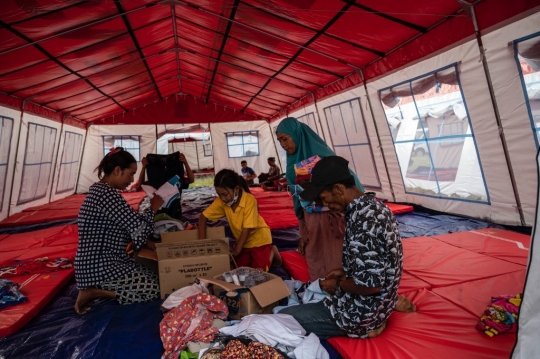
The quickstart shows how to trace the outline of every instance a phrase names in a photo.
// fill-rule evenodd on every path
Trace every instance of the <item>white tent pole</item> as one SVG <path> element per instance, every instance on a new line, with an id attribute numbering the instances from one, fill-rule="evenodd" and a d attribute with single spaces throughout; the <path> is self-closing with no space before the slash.
<path id="1" fill-rule="evenodd" d="M 319 124 L 321 131 L 322 137 L 324 142 L 326 142 L 325 134 L 324 130 L 322 126 L 322 123 L 318 108 L 317 102 L 313 92 L 309 92 L 313 100 L 315 108 L 315 112 L 317 113 L 317 116 Z"/>
<path id="2" fill-rule="evenodd" d="M 88 129 L 91 124 L 87 124 L 89 125 L 86 125 L 86 131 L 84 140 L 82 148 L 82 153 L 80 154 L 80 158 L 78 171 L 77 175 L 76 184 L 75 193 L 77 193 L 79 182 L 81 172 L 82 168 L 82 159 L 83 161 L 88 135 Z"/>
<path id="3" fill-rule="evenodd" d="M 215 158 L 213 148 L 213 142 L 211 138 L 212 143 L 212 147 L 211 145 L 212 151 L 212 159 L 214 171 L 214 175 L 215 174 L 215 170 L 216 166 L 215 165 Z M 208 128 L 210 132 L 210 136 L 212 136 L 211 124 L 209 122 L 208 124 Z"/>
<path id="4" fill-rule="evenodd" d="M 13 188 L 16 171 L 17 168 L 19 147 L 20 137 L 23 124 L 23 120 L 24 110 L 28 100 L 26 99 L 22 101 L 20 120 L 17 138 L 16 141 L 15 154 L 14 158 L 15 160 L 11 181 L 11 188 L 9 192 L 9 196 L 7 212 L 7 217 L 9 217 L 11 212 L 11 204 L 13 192 Z"/>
<path id="5" fill-rule="evenodd" d="M 195 143 L 195 149 L 197 161 L 197 166 L 200 171 L 200 169 L 201 168 L 200 164 L 198 152 L 198 145 L 196 144 L 200 141 L 194 141 Z M 203 150 L 204 152 L 204 147 Z"/>
<path id="6" fill-rule="evenodd" d="M 53 172 L 52 173 L 52 183 L 49 195 L 49 199 L 48 201 L 50 204 L 52 197 L 52 196 L 54 189 L 55 178 L 56 170 L 56 166 L 58 162 L 59 149 L 62 137 L 63 129 L 65 120 L 68 116 L 68 114 L 64 114 L 61 121 L 60 133 L 59 138 L 59 142 L 56 149 L 56 155 L 52 158 L 54 158 L 54 163 L 50 165 L 52 165 Z"/>
<path id="7" fill-rule="evenodd" d="M 477 22 L 474 9 L 475 3 L 471 4 L 463 0 L 458 0 L 458 3 L 460 3 L 473 22 L 477 42 L 487 83 L 493 108 L 494 109 L 495 117 L 499 131 L 499 135 L 501 142 L 511 182 L 517 208 L 522 226 L 526 226 L 526 223 L 516 182 L 513 167 L 511 162 L 507 144 L 498 107 L 491 77 L 479 28 Z"/>
<path id="8" fill-rule="evenodd" d="M 377 137 L 379 146 L 388 180 L 393 201 L 394 203 L 396 200 L 396 198 L 391 178 L 389 173 L 388 166 L 385 155 L 378 127 L 374 112 L 370 98 L 366 82 L 365 81 L 362 70 L 359 70 L 359 74 L 362 80 L 363 85 L 365 90 L 368 104 L 371 114 Z"/>
<path id="9" fill-rule="evenodd" d="M 285 169 L 284 170 L 283 165 L 281 162 L 275 139 L 271 142 L 275 145 L 274 146 L 276 153 L 276 157 L 280 166 L 281 172 L 282 174 Z M 272 135 L 273 136 L 276 134 L 272 133 L 272 129 L 270 124 L 268 120 L 266 120 L 267 124 L 269 128 L 270 132 Z"/>
<path id="10" fill-rule="evenodd" d="M 155 124 L 155 128 L 156 142 L 156 153 L 158 153 L 158 126 L 159 125 Z M 165 132 L 166 134 L 166 129 Z"/>

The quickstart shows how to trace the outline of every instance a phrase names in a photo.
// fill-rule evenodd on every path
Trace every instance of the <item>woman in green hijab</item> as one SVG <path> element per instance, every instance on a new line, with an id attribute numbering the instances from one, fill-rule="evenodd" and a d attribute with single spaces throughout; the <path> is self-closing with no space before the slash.
<path id="1" fill-rule="evenodd" d="M 342 252 L 345 223 L 343 214 L 331 212 L 326 210 L 314 213 L 308 213 L 301 205 L 297 196 L 293 196 L 293 202 L 296 214 L 299 220 L 300 240 L 298 247 L 299 252 L 306 257 L 309 269 L 309 274 L 312 281 L 323 277 L 332 270 L 342 266 Z M 292 186 L 298 183 L 294 165 L 317 154 L 320 158 L 336 155 L 321 138 L 310 128 L 291 116 L 283 120 L 276 129 L 276 136 L 281 146 L 287 153 L 287 161 L 286 176 L 288 184 Z M 364 191 L 356 175 L 352 171 L 357 187 Z"/>

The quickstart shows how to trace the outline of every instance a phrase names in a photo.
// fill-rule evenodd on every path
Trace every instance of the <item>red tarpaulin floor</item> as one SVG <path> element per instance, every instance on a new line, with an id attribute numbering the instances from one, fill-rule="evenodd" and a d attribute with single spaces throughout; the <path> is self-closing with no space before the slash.
<path id="1" fill-rule="evenodd" d="M 86 196 L 85 194 L 76 194 L 65 198 L 39 206 L 27 208 L 22 211 L 11 216 L 0 222 L 0 227 L 5 227 L 43 223 L 77 218 L 79 210 Z M 145 192 L 122 193 L 122 195 L 131 206 L 136 210 L 145 196 Z"/>
<path id="2" fill-rule="evenodd" d="M 489 228 L 480 230 L 430 237 L 417 237 L 403 240 L 404 256 L 404 269 L 399 292 L 412 300 L 417 306 L 417 313 L 393 313 L 384 332 L 377 338 L 366 340 L 342 337 L 329 339 L 329 343 L 346 359 L 369 358 L 398 358 L 402 359 L 447 358 L 508 358 L 516 338 L 514 334 L 503 334 L 490 338 L 474 328 L 480 316 L 493 296 L 522 293 L 525 278 L 529 241 L 529 236 L 505 230 Z M 305 259 L 296 252 L 282 252 L 284 265 L 294 279 L 309 280 Z"/>

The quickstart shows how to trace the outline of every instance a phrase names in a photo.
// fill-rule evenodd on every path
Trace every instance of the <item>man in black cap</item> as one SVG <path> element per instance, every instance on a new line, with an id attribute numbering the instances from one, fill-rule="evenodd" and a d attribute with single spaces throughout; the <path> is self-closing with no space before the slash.
<path id="1" fill-rule="evenodd" d="M 386 326 L 386 321 L 393 310 L 411 312 L 417 310 L 412 302 L 397 293 L 401 277 L 403 264 L 403 251 L 397 222 L 389 208 L 376 199 L 373 193 L 363 193 L 356 185 L 348 167 L 348 160 L 338 156 L 328 156 L 319 161 L 312 170 L 311 185 L 299 194 L 303 199 L 312 201 L 318 198 L 331 210 L 345 212 L 346 226 L 343 250 L 343 267 L 332 270 L 320 282 L 320 287 L 331 295 L 319 303 L 303 305 L 301 309 L 289 307 L 279 312 L 293 315 L 308 333 L 313 332 L 322 339 L 337 336 L 345 336 L 365 338 L 378 336 Z"/>

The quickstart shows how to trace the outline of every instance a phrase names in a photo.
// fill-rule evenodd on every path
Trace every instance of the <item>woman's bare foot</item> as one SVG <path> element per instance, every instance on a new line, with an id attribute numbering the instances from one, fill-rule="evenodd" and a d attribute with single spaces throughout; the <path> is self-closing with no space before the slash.
<path id="1" fill-rule="evenodd" d="M 282 259 L 278 249 L 275 245 L 272 245 L 272 248 L 270 256 L 270 261 L 272 266 L 278 267 L 282 266 Z"/>
<path id="2" fill-rule="evenodd" d="M 416 311 L 416 307 L 414 303 L 407 298 L 402 295 L 398 295 L 398 299 L 395 307 L 394 310 L 400 312 L 414 312 Z"/>
<path id="3" fill-rule="evenodd" d="M 383 332 L 386 327 L 386 320 L 380 327 L 368 333 L 368 338 L 374 338 L 378 336 Z"/>
<path id="4" fill-rule="evenodd" d="M 115 298 L 115 292 L 96 288 L 89 288 L 87 289 L 79 290 L 78 296 L 75 305 L 75 311 L 81 315 L 87 313 L 91 308 L 91 303 L 96 299 L 102 297 Z"/>

